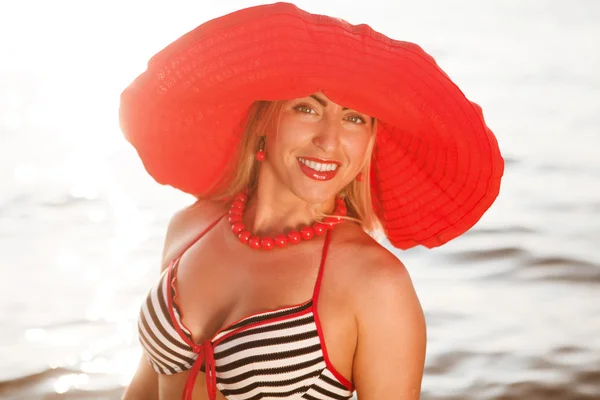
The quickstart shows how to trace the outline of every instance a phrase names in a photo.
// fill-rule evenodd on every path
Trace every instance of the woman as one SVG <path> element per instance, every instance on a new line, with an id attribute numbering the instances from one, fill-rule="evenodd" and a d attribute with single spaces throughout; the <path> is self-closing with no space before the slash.
<path id="1" fill-rule="evenodd" d="M 391 244 L 399 248 L 441 245 L 471 228 L 497 197 L 503 164 L 494 136 L 485 125 L 480 109 L 466 98 L 427 54 L 415 45 L 391 40 L 363 25 L 357 27 L 335 18 L 309 14 L 288 3 L 248 8 L 205 23 L 168 46 L 151 60 L 148 69 L 122 94 L 121 127 L 155 180 L 195 195 L 199 200 L 173 217 L 166 236 L 161 275 L 140 311 L 139 329 L 144 355 L 123 399 L 344 399 L 356 392 L 360 399 L 418 399 L 424 366 L 426 338 L 424 315 L 404 264 L 370 235 L 382 229 Z"/>

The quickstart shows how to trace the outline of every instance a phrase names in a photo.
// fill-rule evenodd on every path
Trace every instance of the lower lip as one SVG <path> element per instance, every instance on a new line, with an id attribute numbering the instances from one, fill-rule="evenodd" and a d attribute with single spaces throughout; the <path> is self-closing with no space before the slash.
<path id="1" fill-rule="evenodd" d="M 331 171 L 317 171 L 307 166 L 298 160 L 298 163 L 302 172 L 307 176 L 315 180 L 322 181 L 326 181 L 334 178 L 338 171 L 338 169 Z"/>

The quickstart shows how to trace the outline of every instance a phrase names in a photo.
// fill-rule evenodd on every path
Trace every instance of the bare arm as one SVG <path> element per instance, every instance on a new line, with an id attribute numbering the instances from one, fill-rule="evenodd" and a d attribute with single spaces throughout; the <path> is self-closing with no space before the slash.
<path id="1" fill-rule="evenodd" d="M 358 332 L 358 340 L 353 367 L 354 383 L 360 400 L 419 400 L 426 350 L 426 327 L 423 312 L 406 269 L 399 261 L 390 259 L 383 262 L 384 265 L 371 265 L 366 273 L 357 298 L 356 313 Z"/>
<path id="2" fill-rule="evenodd" d="M 122 400 L 158 400 L 158 375 L 152 368 L 144 353 L 141 358 L 136 372 L 132 380 L 122 396 Z"/>

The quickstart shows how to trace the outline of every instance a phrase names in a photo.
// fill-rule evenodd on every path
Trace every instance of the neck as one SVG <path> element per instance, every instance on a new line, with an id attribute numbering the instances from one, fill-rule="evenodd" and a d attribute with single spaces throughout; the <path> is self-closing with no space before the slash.
<path id="1" fill-rule="evenodd" d="M 259 186 L 250 197 L 244 212 L 244 223 L 254 235 L 263 236 L 272 236 L 293 230 L 297 230 L 303 226 L 310 225 L 314 223 L 319 212 L 328 214 L 332 212 L 335 206 L 335 198 L 332 198 L 323 203 L 312 205 L 301 199 L 288 190 L 280 190 L 273 185 L 271 185 L 266 182 L 260 182 Z"/>

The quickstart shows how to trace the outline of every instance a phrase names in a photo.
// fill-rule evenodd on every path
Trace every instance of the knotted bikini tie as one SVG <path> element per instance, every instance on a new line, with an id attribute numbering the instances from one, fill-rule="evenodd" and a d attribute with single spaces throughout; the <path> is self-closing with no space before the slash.
<path id="1" fill-rule="evenodd" d="M 203 363 L 205 364 L 205 370 L 206 384 L 209 400 L 215 400 L 217 391 L 216 380 L 216 370 L 214 358 L 214 353 L 212 344 L 210 340 L 206 340 L 201 344 L 195 344 L 191 349 L 198 355 L 189 373 L 183 393 L 182 400 L 192 400 L 192 394 L 197 376 Z"/>

